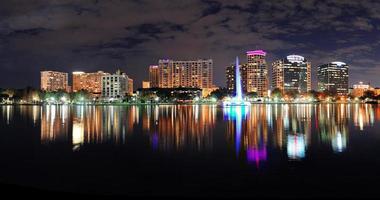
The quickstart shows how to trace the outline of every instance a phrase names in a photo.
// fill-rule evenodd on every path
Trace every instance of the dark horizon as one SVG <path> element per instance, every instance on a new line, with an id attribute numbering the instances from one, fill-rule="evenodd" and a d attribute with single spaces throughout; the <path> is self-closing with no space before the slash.
<path id="1" fill-rule="evenodd" d="M 211 58 L 214 62 L 214 84 L 225 88 L 225 67 L 232 63 L 237 54 L 244 63 L 247 50 L 262 49 L 267 52 L 267 64 L 271 71 L 271 62 L 291 54 L 297 54 L 303 56 L 312 63 L 312 75 L 313 89 L 316 89 L 316 69 L 318 65 L 334 61 L 346 62 L 350 67 L 350 86 L 358 81 L 369 82 L 376 87 L 380 86 L 380 71 L 378 66 L 380 21 L 380 2 L 370 0 L 360 1 L 319 1 L 315 0 L 261 1 L 238 1 L 234 2 L 225 0 L 159 1 L 138 0 L 124 1 L 70 1 L 64 0 L 50 1 L 39 0 L 35 1 L 0 2 L 0 73 L 4 75 L 0 80 L 0 88 L 20 88 L 28 86 L 39 87 L 40 70 L 55 70 L 70 73 L 76 71 L 101 71 L 113 72 L 119 68 L 126 72 L 134 81 L 134 89 L 140 88 L 142 80 L 147 79 L 148 66 L 157 64 L 160 58 L 183 59 Z"/>

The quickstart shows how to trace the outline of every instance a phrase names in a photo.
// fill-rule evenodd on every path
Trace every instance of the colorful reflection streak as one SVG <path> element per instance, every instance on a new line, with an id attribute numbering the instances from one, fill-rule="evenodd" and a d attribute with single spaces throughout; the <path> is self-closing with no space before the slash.
<path id="1" fill-rule="evenodd" d="M 49 144 L 62 143 L 71 145 L 72 150 L 77 151 L 90 144 L 127 145 L 133 143 L 136 137 L 140 137 L 141 141 L 146 141 L 150 146 L 152 150 L 161 152 L 190 150 L 197 152 L 208 150 L 213 150 L 216 140 L 220 138 L 232 146 L 235 153 L 249 162 L 259 164 L 271 158 L 271 152 L 283 153 L 289 160 L 301 160 L 306 157 L 313 146 L 331 149 L 335 153 L 343 153 L 348 149 L 353 133 L 359 137 L 378 122 L 380 118 L 380 106 L 369 104 L 256 104 L 256 105 L 241 107 L 237 106 L 221 108 L 216 106 L 202 105 L 129 106 L 33 106 L 1 106 L 1 116 L 4 126 L 14 127 L 20 119 L 14 116 L 22 117 L 23 121 L 27 120 L 35 127 L 40 127 L 40 140 L 42 145 Z M 360 132 L 352 131 L 356 129 Z"/>
<path id="2" fill-rule="evenodd" d="M 269 116 L 267 118 L 267 105 L 256 105 L 258 106 L 244 107 L 240 106 L 232 107 L 225 107 L 223 110 L 224 115 L 224 119 L 227 120 L 227 134 L 228 140 L 233 142 L 235 145 L 235 150 L 238 157 L 242 151 L 250 163 L 255 163 L 259 168 L 259 162 L 267 160 L 267 152 L 268 130 L 271 119 Z"/>
<path id="3" fill-rule="evenodd" d="M 355 126 L 360 128 L 359 129 L 362 131 L 364 130 L 364 127 L 369 126 L 373 126 L 375 122 L 375 111 L 374 106 L 376 105 L 368 104 L 354 104 L 353 107 L 354 107 L 353 116 Z M 377 108 L 377 115 L 379 115 L 378 110 Z"/>
<path id="4" fill-rule="evenodd" d="M 186 148 L 190 148 L 198 150 L 207 149 L 211 149 L 213 145 L 212 134 L 215 127 L 216 119 L 216 106 L 206 106 L 195 105 L 191 106 L 155 106 L 146 108 L 148 112 L 143 112 L 142 118 L 143 129 L 146 130 L 150 137 L 150 140 L 154 148 L 157 149 L 166 151 L 172 149 L 182 150 Z"/>
<path id="5" fill-rule="evenodd" d="M 226 107 L 223 107 L 224 115 L 225 118 L 229 120 L 229 126 L 228 130 L 232 130 L 232 135 L 234 135 L 235 141 L 235 150 L 237 154 L 238 155 L 239 155 L 241 144 L 242 130 L 242 126 L 243 120 L 246 121 L 246 116 L 249 112 L 250 107 L 244 106 L 230 106 Z"/>
<path id="6" fill-rule="evenodd" d="M 99 144 L 106 143 L 118 145 L 119 144 L 127 144 L 128 137 L 133 134 L 135 129 L 142 128 L 142 134 L 146 134 L 150 139 L 153 148 L 158 150 L 183 149 L 189 147 L 194 147 L 199 150 L 206 148 L 212 148 L 212 131 L 215 125 L 216 115 L 216 106 L 198 106 L 152 106 L 140 107 L 136 106 L 130 107 L 108 106 L 78 106 L 65 108 L 57 106 L 47 106 L 43 108 L 41 119 L 41 140 L 44 144 L 47 141 L 58 141 L 59 137 L 71 140 L 68 136 L 70 132 L 68 127 L 70 122 L 72 122 L 71 141 L 74 151 L 84 144 Z M 71 109 L 71 121 L 68 120 L 68 113 Z"/>
<path id="7" fill-rule="evenodd" d="M 350 118 L 350 109 L 352 105 L 340 104 L 334 105 L 328 104 L 324 106 L 318 106 L 317 110 L 316 119 L 316 125 L 319 135 L 320 141 L 324 144 L 331 144 L 333 151 L 338 153 L 343 151 L 347 148 L 349 130 L 348 127 L 348 122 Z"/>
<path id="8" fill-rule="evenodd" d="M 70 110 L 68 106 L 63 105 L 61 106 L 52 105 L 50 106 L 45 106 L 41 107 L 41 144 L 45 144 L 61 142 L 66 143 L 70 140 L 69 129 L 71 121 L 69 119 L 70 114 Z"/>
<path id="9" fill-rule="evenodd" d="M 368 119 L 362 126 L 372 126 L 375 120 L 374 114 L 379 108 L 372 105 L 359 105 L 358 114 L 354 114 L 355 112 L 353 107 L 358 105 L 342 104 L 275 104 L 271 105 L 267 104 L 260 104 L 250 107 L 250 112 L 242 115 L 240 110 L 232 111 L 228 108 L 224 109 L 224 118 L 227 122 L 227 126 L 226 131 L 229 139 L 235 146 L 236 152 L 241 151 L 246 152 L 247 160 L 256 162 L 268 159 L 267 146 L 278 148 L 287 152 L 287 157 L 291 160 L 299 160 L 306 157 L 308 148 L 313 144 L 331 145 L 332 150 L 337 153 L 344 152 L 348 146 L 349 120 L 353 118 L 355 124 L 355 119 Z"/>

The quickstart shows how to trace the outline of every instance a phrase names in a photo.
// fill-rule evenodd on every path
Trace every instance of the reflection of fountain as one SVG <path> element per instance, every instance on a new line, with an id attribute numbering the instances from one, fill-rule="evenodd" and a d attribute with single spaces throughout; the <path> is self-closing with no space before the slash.
<path id="1" fill-rule="evenodd" d="M 244 120 L 248 112 L 248 108 L 241 106 L 237 106 L 239 107 L 232 107 L 224 108 L 224 113 L 228 120 L 234 120 L 235 122 L 236 131 L 235 132 L 235 149 L 237 154 L 239 154 L 241 143 L 242 132 L 242 128 L 243 118 Z"/>
<path id="2" fill-rule="evenodd" d="M 235 78 L 236 94 L 233 98 L 223 102 L 223 105 L 226 106 L 243 106 L 250 105 L 250 103 L 246 101 L 244 101 L 242 93 L 241 76 L 239 66 L 239 61 L 238 57 L 236 57 L 235 70 Z"/>

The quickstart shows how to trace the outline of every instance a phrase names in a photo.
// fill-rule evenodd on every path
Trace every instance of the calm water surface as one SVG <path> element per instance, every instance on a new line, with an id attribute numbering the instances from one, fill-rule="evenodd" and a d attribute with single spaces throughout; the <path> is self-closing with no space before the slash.
<path id="1" fill-rule="evenodd" d="M 260 104 L 245 108 L 241 107 L 225 108 L 207 105 L 157 106 L 0 106 L 0 178 L 1 182 L 47 190 L 99 194 L 160 195 L 196 196 L 200 195 L 221 196 L 245 196 L 270 195 L 274 196 L 311 195 L 333 195 L 340 196 L 363 195 L 380 195 L 375 183 L 380 181 L 380 107 L 369 104 Z"/>

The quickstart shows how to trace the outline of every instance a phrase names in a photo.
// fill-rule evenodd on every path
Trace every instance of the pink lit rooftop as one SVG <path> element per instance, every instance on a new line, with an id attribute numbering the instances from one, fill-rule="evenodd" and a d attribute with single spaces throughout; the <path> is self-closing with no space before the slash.
<path id="1" fill-rule="evenodd" d="M 254 50 L 252 51 L 247 51 L 247 55 L 257 55 L 266 56 L 266 52 L 262 50 Z"/>

